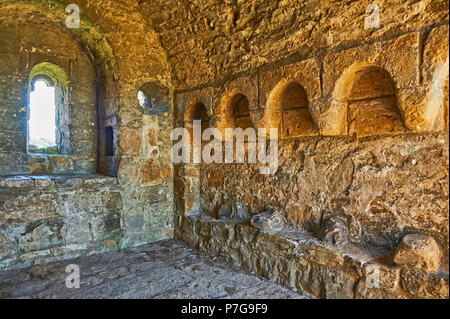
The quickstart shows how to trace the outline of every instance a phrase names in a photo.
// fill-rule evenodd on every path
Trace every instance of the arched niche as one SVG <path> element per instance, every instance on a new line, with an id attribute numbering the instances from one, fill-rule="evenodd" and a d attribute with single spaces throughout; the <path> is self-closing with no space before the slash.
<path id="1" fill-rule="evenodd" d="M 267 128 L 275 127 L 279 129 L 282 138 L 305 136 L 313 136 L 319 133 L 312 115 L 309 109 L 309 102 L 306 90 L 299 82 L 292 80 L 282 80 L 272 91 L 269 96 L 266 107 L 265 122 Z"/>
<path id="2" fill-rule="evenodd" d="M 184 117 L 184 126 L 188 131 L 190 135 L 190 139 L 192 144 L 193 134 L 193 121 L 196 120 L 201 121 L 201 133 L 210 126 L 209 121 L 210 120 L 207 109 L 203 102 L 199 100 L 192 100 L 188 105 L 185 112 Z"/>
<path id="3" fill-rule="evenodd" d="M 255 128 L 251 118 L 249 101 L 246 95 L 239 90 L 235 89 L 223 95 L 218 110 L 218 120 L 216 126 L 221 132 L 224 139 L 225 137 L 225 129 L 229 128 L 233 129 L 240 128 L 245 131 L 250 128 Z"/>
<path id="4" fill-rule="evenodd" d="M 395 84 L 388 72 L 384 69 L 376 65 L 370 64 L 355 64 L 345 71 L 336 84 L 333 94 L 332 108 L 334 108 L 335 120 L 331 117 L 327 118 L 329 127 L 339 128 L 342 133 L 347 132 L 352 135 L 355 134 L 359 137 L 375 135 L 394 134 L 405 132 L 405 128 L 402 113 L 398 103 Z M 340 123 L 335 121 L 346 121 Z"/>
<path id="5" fill-rule="evenodd" d="M 248 128 L 252 128 L 254 127 L 250 117 L 249 100 L 245 95 L 241 93 L 236 93 L 232 98 L 230 102 L 230 109 L 231 115 L 234 121 L 234 128 L 241 128 L 244 130 Z"/>

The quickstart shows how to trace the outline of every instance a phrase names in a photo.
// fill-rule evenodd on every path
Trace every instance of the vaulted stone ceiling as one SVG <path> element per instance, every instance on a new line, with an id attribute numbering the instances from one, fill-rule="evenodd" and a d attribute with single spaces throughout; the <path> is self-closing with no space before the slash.
<path id="1" fill-rule="evenodd" d="M 121 81 L 126 82 L 139 80 L 143 82 L 151 80 L 156 80 L 170 86 L 169 66 L 166 55 L 159 42 L 159 37 L 153 29 L 150 23 L 141 15 L 137 0 L 116 1 L 112 0 L 80 0 L 75 2 L 80 8 L 82 18 L 90 24 L 98 28 L 99 32 L 105 36 L 115 56 L 120 57 L 117 62 L 121 72 Z M 71 0 L 54 1 L 38 0 L 21 0 L 17 1 L 5 0 L 0 0 L 0 25 L 20 25 L 24 23 L 37 24 L 61 30 L 76 37 L 76 33 L 91 32 L 86 25 L 82 25 L 81 30 L 68 30 L 63 23 L 66 16 L 64 11 L 65 5 L 75 3 Z M 80 36 L 79 41 L 84 42 Z M 92 34 L 93 39 L 97 36 Z"/>
<path id="2" fill-rule="evenodd" d="M 443 0 L 407 1 L 401 6 L 394 0 L 385 0 L 377 2 L 380 9 L 382 29 L 364 29 L 365 10 L 370 1 L 278 0 L 274 1 L 212 0 L 125 0 L 120 1 L 104 0 L 79 0 L 78 4 L 82 13 L 101 29 L 119 55 L 132 55 L 136 63 L 120 65 L 122 69 L 130 69 L 130 74 L 137 74 L 148 79 L 142 67 L 152 71 L 151 77 L 157 76 L 160 81 L 170 85 L 167 77 L 160 75 L 170 69 L 174 87 L 179 90 L 203 86 L 216 79 L 223 79 L 261 66 L 291 58 L 317 56 L 325 48 L 341 48 L 350 47 L 362 41 L 369 42 L 378 38 L 406 33 L 428 24 L 430 20 L 443 21 L 447 15 L 447 2 Z M 36 0 L 18 1 L 0 0 L 0 5 L 29 6 L 52 2 Z M 69 5 L 72 0 L 61 0 Z"/>
<path id="3" fill-rule="evenodd" d="M 362 41 L 367 42 L 383 37 L 402 34 L 429 24 L 430 18 L 434 21 L 446 20 L 448 3 L 446 0 L 406 1 L 400 6 L 396 0 L 377 1 L 380 10 L 382 29 L 364 29 L 364 19 L 371 13 L 366 13 L 366 7 L 374 1 L 328 1 L 314 0 L 310 1 L 294 0 L 260 1 L 234 0 L 138 0 L 144 14 L 151 22 L 160 37 L 161 43 L 167 51 L 173 72 L 175 86 L 179 89 L 190 87 L 201 86 L 217 78 L 225 78 L 231 73 L 235 74 L 292 56 L 317 56 L 323 48 L 341 48 L 354 46 Z"/>

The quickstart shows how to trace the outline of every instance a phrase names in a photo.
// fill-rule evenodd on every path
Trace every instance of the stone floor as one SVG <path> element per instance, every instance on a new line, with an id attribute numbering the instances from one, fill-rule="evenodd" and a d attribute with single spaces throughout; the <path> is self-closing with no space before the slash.
<path id="1" fill-rule="evenodd" d="M 100 298 L 124 298 L 141 299 L 154 298 L 173 299 L 186 298 L 199 299 L 228 298 L 257 299 L 261 298 L 278 299 L 307 299 L 305 295 L 281 287 L 242 269 L 201 254 L 179 242 L 174 240 L 166 240 L 145 246 L 99 255 L 85 256 L 72 260 L 59 262 L 42 266 L 35 266 L 24 269 L 0 272 L 0 298 L 65 298 L 83 299 Z M 78 265 L 80 270 L 80 289 L 70 289 L 66 288 L 66 277 L 71 274 L 65 272 L 68 264 Z"/>

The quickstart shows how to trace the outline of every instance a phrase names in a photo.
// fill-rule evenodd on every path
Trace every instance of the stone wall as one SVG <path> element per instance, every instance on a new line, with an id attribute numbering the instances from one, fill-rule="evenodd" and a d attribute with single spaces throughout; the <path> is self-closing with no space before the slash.
<path id="1" fill-rule="evenodd" d="M 57 176 L 15 177 L 0 179 L 0 203 L 2 208 L 0 222 L 0 269 L 18 266 L 28 266 L 34 263 L 44 263 L 86 254 L 97 253 L 117 249 L 121 239 L 121 213 L 123 206 L 123 198 L 122 191 L 115 178 L 95 175 L 91 176 Z"/>
<path id="2" fill-rule="evenodd" d="M 440 243 L 445 256 L 443 263 L 448 262 L 448 160 L 448 133 L 425 136 L 406 135 L 386 138 L 371 138 L 363 141 L 349 138 L 338 138 L 320 137 L 303 140 L 288 141 L 280 143 L 279 169 L 272 175 L 260 175 L 259 165 L 243 164 L 214 164 L 202 167 L 200 178 L 200 205 L 203 211 L 212 217 L 218 217 L 221 208 L 242 205 L 253 215 L 271 209 L 281 211 L 288 218 L 313 234 L 318 235 L 321 224 L 329 215 L 338 216 L 344 220 L 349 232 L 349 240 L 367 246 L 393 250 L 407 233 L 423 233 L 431 235 Z"/>
<path id="3" fill-rule="evenodd" d="M 50 60 L 64 68 L 70 80 L 72 108 L 81 112 L 72 117 L 72 133 L 80 127 L 92 142 L 89 149 L 90 159 L 88 168 L 76 166 L 83 164 L 75 157 L 60 157 L 34 160 L 25 154 L 0 153 L 0 175 L 9 175 L 0 180 L 0 261 L 2 268 L 21 267 L 28 264 L 44 262 L 56 258 L 65 258 L 143 244 L 173 236 L 173 185 L 170 158 L 170 132 L 173 125 L 171 108 L 156 114 L 141 109 L 136 97 L 139 89 L 148 82 L 166 88 L 165 101 L 157 101 L 166 105 L 171 93 L 171 77 L 165 51 L 151 25 L 141 13 L 136 1 L 119 2 L 110 0 L 100 1 L 77 1 L 81 14 L 80 29 L 66 28 L 66 6 L 74 1 L 32 0 L 0 0 L 0 76 L 2 80 L 0 86 L 0 109 L 8 108 L 8 117 L 16 114 L 21 120 L 16 128 L 7 128 L 8 134 L 0 133 L 0 150 L 6 149 L 13 137 L 12 131 L 26 132 L 25 123 L 28 72 L 37 61 Z M 109 193 L 118 194 L 121 204 L 111 212 L 107 205 Z M 89 185 L 93 172 L 103 176 L 102 182 Z M 12 90 L 4 90 L 13 80 L 21 82 Z M 43 187 L 36 178 L 50 179 L 50 185 Z M 76 62 L 86 60 L 91 72 Z M 2 117 L 1 129 L 11 123 Z M 8 179 L 26 180 L 23 186 Z M 106 147 L 107 139 L 112 140 L 112 151 Z M 94 104 L 83 102 L 96 95 Z M 80 145 L 80 150 L 86 152 L 86 145 Z M 22 250 L 25 237 L 28 247 Z M 22 133 L 21 143 L 25 142 Z"/>
<path id="4" fill-rule="evenodd" d="M 449 218 L 448 97 L 448 3 L 432 1 L 406 2 L 384 1 L 377 3 L 381 12 L 381 29 L 364 29 L 366 2 L 242 2 L 183 2 L 177 9 L 187 14 L 183 23 L 162 19 L 175 16 L 161 6 L 158 14 L 147 11 L 161 33 L 161 42 L 168 47 L 170 60 L 177 66 L 173 79 L 175 87 L 175 126 L 190 129 L 187 119 L 192 122 L 191 106 L 203 104 L 209 117 L 207 126 L 217 128 L 222 132 L 228 127 L 279 128 L 279 167 L 274 175 L 260 175 L 258 164 L 217 164 L 175 165 L 176 237 L 209 252 L 214 253 L 287 285 L 306 275 L 310 282 L 296 285 L 318 296 L 351 297 L 370 296 L 355 292 L 362 275 L 350 274 L 342 263 L 325 262 L 329 247 L 318 262 L 302 256 L 330 241 L 336 254 L 344 254 L 348 243 L 359 254 L 369 253 L 369 261 L 379 257 L 386 261 L 376 264 L 392 266 L 396 275 L 407 269 L 393 261 L 401 241 L 409 235 L 421 234 L 438 243 L 438 269 L 419 271 L 411 276 L 419 279 L 415 284 L 405 273 L 393 281 L 401 288 L 374 295 L 386 297 L 448 297 L 448 222 Z M 302 252 L 298 254 L 284 251 L 283 245 L 292 245 L 291 238 L 283 239 L 286 234 L 254 235 L 260 231 L 252 219 L 266 212 L 279 212 L 289 225 L 313 239 L 306 248 L 299 242 L 293 244 Z M 236 102 L 242 96 L 247 98 L 250 122 L 240 123 L 237 115 L 242 106 Z M 346 293 L 325 287 L 333 282 L 330 276 L 347 278 L 336 286 L 346 285 Z M 249 214 L 253 225 L 244 220 L 237 227 L 226 219 Z M 199 213 L 206 219 L 205 225 L 184 215 L 193 216 Z M 413 258 L 408 271 L 418 270 L 418 261 Z M 143 8 L 154 8 L 155 2 L 146 1 Z M 428 288 L 418 285 L 421 280 L 432 284 Z"/>

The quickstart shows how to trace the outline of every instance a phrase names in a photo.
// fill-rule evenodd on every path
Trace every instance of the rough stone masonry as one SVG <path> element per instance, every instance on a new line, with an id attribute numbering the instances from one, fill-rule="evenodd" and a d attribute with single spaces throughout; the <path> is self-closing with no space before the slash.
<path id="1" fill-rule="evenodd" d="M 12 269 L 142 245 L 174 237 L 208 253 L 248 269 L 285 286 L 295 288 L 321 298 L 449 298 L 449 119 L 448 80 L 449 58 L 449 2 L 444 0 L 398 1 L 391 0 L 369 1 L 272 0 L 268 1 L 214 0 L 79 0 L 80 28 L 67 28 L 65 8 L 72 0 L 0 0 L 0 269 Z M 279 167 L 273 175 L 259 175 L 260 164 L 171 164 L 171 133 L 174 128 L 192 129 L 192 120 L 201 120 L 203 128 L 278 128 Z M 56 155 L 30 153 L 28 126 L 30 92 L 38 79 L 45 79 L 58 93 L 56 125 L 59 133 Z M 367 19 L 378 15 L 379 25 L 367 26 Z M 136 96 L 146 96 L 144 104 Z"/>

